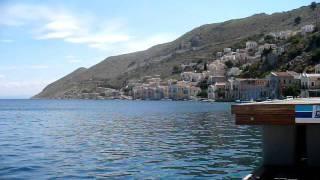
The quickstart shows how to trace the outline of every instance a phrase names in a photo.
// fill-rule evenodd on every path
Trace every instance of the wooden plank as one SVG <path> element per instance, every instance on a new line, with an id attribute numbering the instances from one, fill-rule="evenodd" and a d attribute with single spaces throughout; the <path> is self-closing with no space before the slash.
<path id="1" fill-rule="evenodd" d="M 233 114 L 284 114 L 291 115 L 295 114 L 295 107 L 294 105 L 286 104 L 279 104 L 275 105 L 265 104 L 250 104 L 250 105 L 243 106 L 245 105 L 232 105 L 232 109 L 231 110 Z"/>
<path id="2" fill-rule="evenodd" d="M 266 115 L 252 114 L 250 115 L 236 114 L 236 124 L 239 125 L 294 125 L 295 123 L 295 116 L 293 115 L 285 115 L 281 114 L 277 115 Z"/>

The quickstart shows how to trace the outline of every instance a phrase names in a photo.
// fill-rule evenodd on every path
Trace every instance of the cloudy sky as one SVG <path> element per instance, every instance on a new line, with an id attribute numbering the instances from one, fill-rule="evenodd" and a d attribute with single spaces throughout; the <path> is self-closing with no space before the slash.
<path id="1" fill-rule="evenodd" d="M 200 25 L 244 17 L 261 12 L 271 13 L 284 11 L 310 4 L 313 1 L 303 0 L 268 0 L 263 1 L 251 0 L 228 0 L 224 1 L 218 0 L 144 0 L 56 0 L 25 0 L 21 1 L 11 0 L 0 0 L 0 98 L 27 98 L 41 91 L 45 86 L 79 67 L 89 67 L 109 56 L 146 49 L 153 45 L 171 41 L 188 31 Z"/>

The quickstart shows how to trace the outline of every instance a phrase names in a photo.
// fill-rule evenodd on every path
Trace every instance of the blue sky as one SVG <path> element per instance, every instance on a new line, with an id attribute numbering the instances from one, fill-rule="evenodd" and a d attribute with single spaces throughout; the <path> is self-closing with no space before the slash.
<path id="1" fill-rule="evenodd" d="M 262 1 L 254 0 L 182 0 L 103 0 L 40 0 L 26 0 L 22 1 L 10 0 L 0 0 L 0 98 L 27 98 L 41 91 L 45 86 L 69 73 L 79 67 L 89 67 L 109 56 L 146 49 L 153 45 L 171 41 L 198 26 L 211 23 L 220 22 L 231 19 L 246 17 L 261 12 L 270 13 L 290 10 L 304 5 L 308 5 L 313 1 L 303 0 L 266 0 Z"/>

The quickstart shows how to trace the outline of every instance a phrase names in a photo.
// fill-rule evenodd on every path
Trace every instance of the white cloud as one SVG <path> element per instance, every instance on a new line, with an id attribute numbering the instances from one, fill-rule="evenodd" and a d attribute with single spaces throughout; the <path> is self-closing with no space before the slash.
<path id="1" fill-rule="evenodd" d="M 160 44 L 172 41 L 176 38 L 176 35 L 170 34 L 158 34 L 151 36 L 144 39 L 138 39 L 135 41 L 131 41 L 127 43 L 127 49 L 130 53 L 131 52 L 148 49 L 149 48 L 154 45 Z"/>
<path id="2" fill-rule="evenodd" d="M 50 8 L 44 6 L 34 5 L 19 4 L 15 4 L 13 5 L 6 5 L 0 6 L 0 10 L 1 14 L 0 17 L 0 25 L 13 26 L 22 26 L 27 24 L 33 21 L 33 22 L 45 19 L 49 19 L 55 15 L 56 14 L 60 14 L 59 10 L 54 12 L 50 10 Z"/>
<path id="3" fill-rule="evenodd" d="M 0 79 L 4 79 L 5 77 L 5 75 L 0 74 Z"/>
<path id="4" fill-rule="evenodd" d="M 68 42 L 75 43 L 85 43 L 90 45 L 93 44 L 100 44 L 107 43 L 105 44 L 114 43 L 125 41 L 128 41 L 130 38 L 131 37 L 125 34 L 98 34 L 96 35 L 92 35 L 73 37 L 71 37 L 64 39 Z"/>
<path id="5" fill-rule="evenodd" d="M 3 43 L 13 43 L 15 41 L 11 39 L 1 39 L 0 42 Z"/>
<path id="6" fill-rule="evenodd" d="M 49 33 L 39 35 L 35 38 L 41 40 L 50 39 L 61 39 L 69 37 L 69 36 L 73 34 L 69 32 L 47 32 Z"/>
<path id="7" fill-rule="evenodd" d="M 0 7 L 0 25 L 13 26 L 22 26 L 26 25 L 31 26 L 34 39 L 41 40 L 48 40 L 53 39 L 62 40 L 65 42 L 76 44 L 84 44 L 91 48 L 99 49 L 105 51 L 107 51 L 113 55 L 118 52 L 125 53 L 146 49 L 154 45 L 170 41 L 177 37 L 176 35 L 172 35 L 159 33 L 145 37 L 135 37 L 124 31 L 128 29 L 124 19 L 115 18 L 104 20 L 96 17 L 91 14 L 77 14 L 62 8 L 52 7 L 37 5 L 16 4 L 14 5 Z"/>
<path id="8" fill-rule="evenodd" d="M 90 47 L 93 47 L 120 42 L 124 42 L 129 40 L 130 36 L 123 32 L 119 28 L 124 26 L 122 20 L 109 20 L 109 22 L 100 22 L 89 15 L 76 15 L 64 9 L 54 8 L 55 7 L 50 8 L 45 6 L 35 5 L 28 5 L 20 4 L 0 8 L 2 15 L 0 15 L 0 25 L 17 26 L 29 25 L 33 27 L 34 38 L 39 40 L 52 39 L 61 39 L 69 43 L 86 44 Z"/>

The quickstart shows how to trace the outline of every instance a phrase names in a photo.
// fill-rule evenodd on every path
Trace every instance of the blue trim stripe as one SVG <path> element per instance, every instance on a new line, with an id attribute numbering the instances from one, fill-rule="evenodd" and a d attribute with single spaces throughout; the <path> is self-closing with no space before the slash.
<path id="1" fill-rule="evenodd" d="M 295 115 L 296 118 L 312 118 L 313 113 L 311 112 L 296 112 Z"/>
<path id="2" fill-rule="evenodd" d="M 313 110 L 313 106 L 311 105 L 296 105 L 295 107 L 295 111 L 298 112 L 312 112 Z"/>

